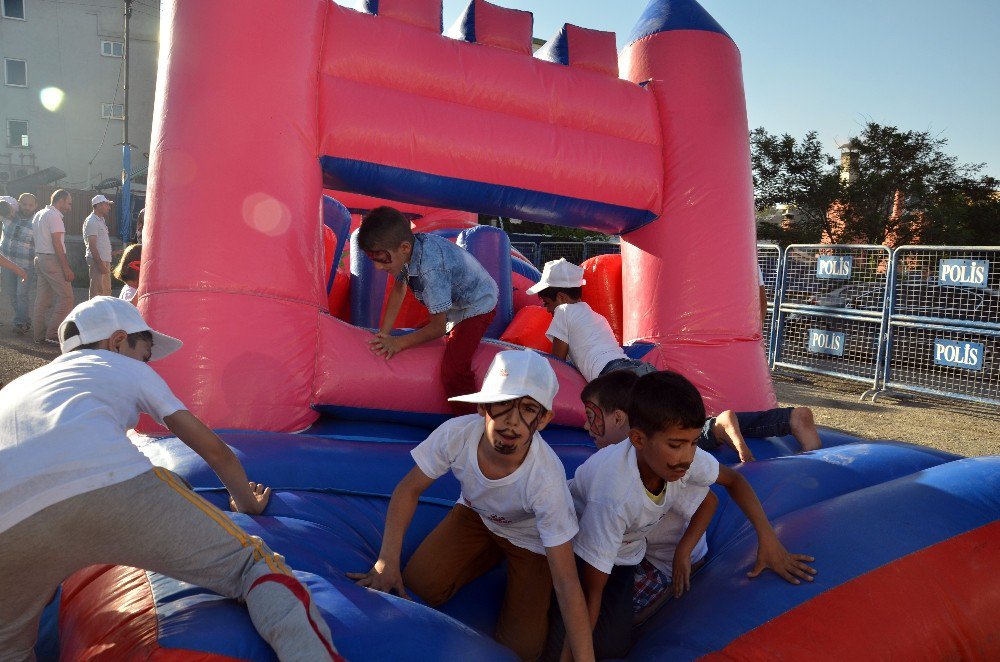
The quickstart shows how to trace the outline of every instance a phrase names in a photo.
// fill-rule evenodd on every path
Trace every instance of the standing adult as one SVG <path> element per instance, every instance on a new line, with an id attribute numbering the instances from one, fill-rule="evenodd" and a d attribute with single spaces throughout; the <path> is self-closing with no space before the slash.
<path id="1" fill-rule="evenodd" d="M 28 311 L 29 294 L 34 287 L 34 237 L 31 216 L 37 205 L 32 194 L 22 194 L 18 202 L 18 210 L 0 241 L 0 252 L 28 274 L 23 280 L 13 271 L 5 270 L 1 273 L 2 287 L 13 309 L 13 330 L 18 335 L 24 335 L 31 327 Z"/>
<path id="2" fill-rule="evenodd" d="M 145 220 L 145 207 L 139 211 L 136 222 L 135 233 L 135 238 L 137 244 L 141 245 L 143 241 L 142 237 Z"/>
<path id="3" fill-rule="evenodd" d="M 82 231 L 85 244 L 85 257 L 88 265 L 90 282 L 89 289 L 89 298 L 111 295 L 110 265 L 112 248 L 106 221 L 111 208 L 112 202 L 103 195 L 99 194 L 92 198 L 92 212 L 84 221 Z"/>
<path id="4" fill-rule="evenodd" d="M 50 204 L 36 214 L 32 221 L 35 243 L 35 268 L 37 284 L 36 299 L 31 322 L 34 342 L 39 343 L 46 342 L 58 344 L 58 327 L 74 306 L 72 283 L 75 276 L 68 262 L 65 249 L 65 236 L 64 215 L 72 210 L 72 196 L 67 190 L 59 189 L 52 193 Z"/>

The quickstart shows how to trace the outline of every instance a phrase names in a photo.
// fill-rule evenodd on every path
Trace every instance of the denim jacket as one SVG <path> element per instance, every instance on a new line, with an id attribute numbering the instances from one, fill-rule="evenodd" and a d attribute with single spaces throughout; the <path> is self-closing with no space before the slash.
<path id="1" fill-rule="evenodd" d="M 404 278 L 417 299 L 426 306 L 431 315 L 446 312 L 446 320 L 451 326 L 472 317 L 490 312 L 496 307 L 498 299 L 498 286 L 478 260 L 468 252 L 444 238 L 432 234 L 416 233 L 410 262 L 404 267 L 398 279 Z"/>

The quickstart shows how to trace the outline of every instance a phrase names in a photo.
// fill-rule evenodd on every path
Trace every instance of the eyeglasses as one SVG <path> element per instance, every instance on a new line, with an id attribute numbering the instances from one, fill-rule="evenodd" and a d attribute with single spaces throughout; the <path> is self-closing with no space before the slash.
<path id="1" fill-rule="evenodd" d="M 585 408 L 587 419 L 589 429 L 593 436 L 600 437 L 604 435 L 605 431 L 605 423 L 603 411 L 598 405 L 590 401 L 585 401 Z"/>
<path id="2" fill-rule="evenodd" d="M 392 260 L 391 254 L 386 250 L 378 250 L 376 251 L 364 250 L 364 253 L 374 262 L 380 264 L 391 264 Z"/>

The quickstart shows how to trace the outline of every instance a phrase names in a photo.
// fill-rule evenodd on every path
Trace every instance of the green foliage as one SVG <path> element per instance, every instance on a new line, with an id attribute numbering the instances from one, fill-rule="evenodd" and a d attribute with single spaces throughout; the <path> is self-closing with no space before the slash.
<path id="1" fill-rule="evenodd" d="M 824 151 L 813 130 L 800 141 L 788 135 L 774 136 L 761 127 L 751 132 L 751 148 L 757 208 L 763 210 L 782 203 L 795 205 L 799 213 L 796 223 L 787 230 L 761 223 L 759 235 L 787 243 L 827 239 L 840 243 L 906 244 L 910 243 L 995 244 L 1000 240 L 1000 190 L 997 180 L 981 174 L 982 164 L 963 164 L 944 151 L 948 140 L 925 131 L 906 131 L 869 122 L 849 145 L 850 162 L 842 165 Z"/>

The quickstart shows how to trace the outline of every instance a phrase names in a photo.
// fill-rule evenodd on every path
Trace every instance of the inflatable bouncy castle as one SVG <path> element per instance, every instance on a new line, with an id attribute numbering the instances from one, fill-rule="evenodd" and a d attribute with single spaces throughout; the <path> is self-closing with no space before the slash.
<path id="1" fill-rule="evenodd" d="M 284 555 L 310 589 L 347 660 L 512 660 L 512 653 L 491 639 L 505 583 L 502 568 L 486 573 L 438 610 L 355 586 L 344 573 L 368 569 L 377 554 L 389 494 L 412 465 L 408 451 L 447 416 L 446 400 L 436 377 L 444 343 L 434 341 L 385 360 L 368 351 L 366 341 L 379 318 L 385 288 L 362 251 L 348 251 L 359 212 L 388 200 L 410 215 L 417 229 L 441 232 L 473 253 L 501 285 L 497 320 L 473 362 L 481 378 L 518 312 L 530 308 L 516 288 L 531 276 L 501 231 L 473 223 L 480 212 L 621 235 L 622 257 L 597 268 L 621 294 L 604 303 L 630 355 L 685 374 L 698 386 L 710 411 L 763 409 L 776 405 L 761 341 L 748 135 L 739 51 L 729 35 L 695 0 L 651 0 L 620 54 L 613 34 L 567 24 L 534 56 L 532 14 L 473 0 L 445 35 L 440 0 L 363 0 L 352 10 L 326 0 L 164 0 L 139 308 L 152 326 L 185 341 L 183 349 L 155 366 L 182 400 L 237 451 L 252 479 L 271 485 L 275 493 L 264 517 L 229 516 Z M 638 630 L 628 659 L 918 658 L 985 659 L 1000 657 L 1000 458 L 965 459 L 896 442 L 864 442 L 827 430 L 822 450 L 802 455 L 792 438 L 749 441 L 758 461 L 742 468 L 787 547 L 816 556 L 816 583 L 793 587 L 772 574 L 747 580 L 756 549 L 753 531 L 724 494 L 708 538 L 710 553 L 689 594 L 669 603 Z M 238 604 L 157 573 L 115 566 L 95 566 L 68 579 L 55 603 L 62 659 L 274 659 Z M 551 358 L 560 383 L 553 426 L 544 433 L 570 473 L 595 450 L 582 430 L 581 376 L 572 366 Z M 175 439 L 150 439 L 143 448 L 157 463 L 182 475 L 209 500 L 224 508 L 227 496 L 207 466 Z M 426 492 L 404 544 L 404 560 L 454 503 L 458 484 L 446 476 Z"/>

